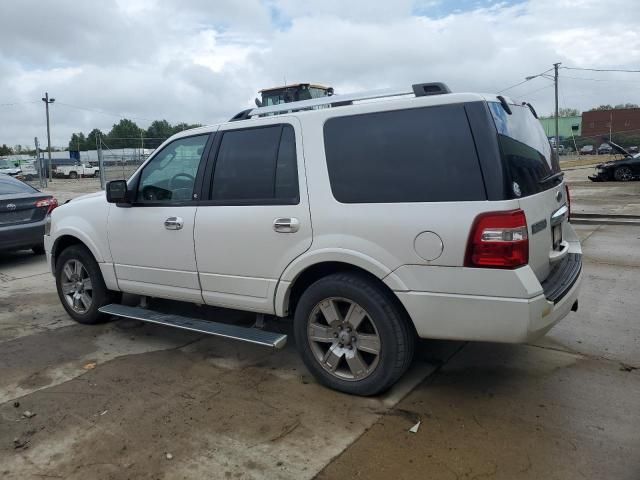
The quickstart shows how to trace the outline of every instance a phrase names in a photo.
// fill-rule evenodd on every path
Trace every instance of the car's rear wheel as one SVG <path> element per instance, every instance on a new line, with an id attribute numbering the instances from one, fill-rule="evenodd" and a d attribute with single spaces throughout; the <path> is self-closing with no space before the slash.
<path id="1" fill-rule="evenodd" d="M 614 172 L 614 176 L 615 180 L 620 181 L 630 181 L 632 178 L 632 172 L 630 168 L 625 166 L 621 166 L 623 167 L 618 167 Z"/>
<path id="2" fill-rule="evenodd" d="M 308 287 L 299 300 L 295 311 L 294 330 L 297 345 L 306 366 L 319 382 L 329 387 L 346 393 L 360 395 L 374 395 L 387 389 L 397 381 L 410 365 L 415 345 L 415 334 L 404 311 L 399 307 L 389 293 L 364 275 L 341 273 L 324 277 Z"/>
<path id="3" fill-rule="evenodd" d="M 73 171 L 72 170 L 69 174 L 69 178 L 72 179 L 77 179 L 78 177 L 78 176 L 77 172 Z"/>
<path id="4" fill-rule="evenodd" d="M 100 313 L 97 309 L 112 302 L 112 294 L 106 287 L 97 263 L 88 249 L 81 245 L 73 245 L 68 247 L 61 253 L 56 262 L 56 283 L 58 294 L 63 306 L 69 315 L 79 323 L 88 324 L 94 324 L 107 319 L 105 315 Z"/>

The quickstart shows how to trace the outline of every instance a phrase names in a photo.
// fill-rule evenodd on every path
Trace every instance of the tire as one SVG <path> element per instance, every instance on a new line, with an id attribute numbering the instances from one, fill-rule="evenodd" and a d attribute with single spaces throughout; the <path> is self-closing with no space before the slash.
<path id="1" fill-rule="evenodd" d="M 77 172 L 73 171 L 71 171 L 68 176 L 71 179 L 77 179 L 78 177 L 78 176 Z"/>
<path id="2" fill-rule="evenodd" d="M 58 295 L 63 306 L 69 315 L 76 321 L 83 324 L 96 324 L 106 320 L 108 316 L 98 312 L 99 308 L 112 302 L 113 297 L 112 292 L 107 289 L 97 263 L 88 249 L 82 245 L 73 245 L 68 247 L 61 253 L 56 262 L 55 276 Z M 89 297 L 89 303 L 84 295 L 86 293 Z M 69 297 L 70 288 L 74 293 Z M 76 268 L 79 263 L 81 268 Z M 65 267 L 69 267 L 68 271 Z"/>
<path id="3" fill-rule="evenodd" d="M 632 172 L 630 168 L 625 166 L 621 166 L 623 167 L 618 167 L 614 172 L 614 177 L 616 181 L 623 181 L 621 182 L 630 181 L 632 178 Z"/>
<path id="4" fill-rule="evenodd" d="M 93 177 L 95 178 L 99 178 L 100 174 L 99 170 L 98 172 L 97 170 L 95 173 L 94 171 Z"/>
<path id="5" fill-rule="evenodd" d="M 365 396 L 375 395 L 388 389 L 401 377 L 411 364 L 416 340 L 415 332 L 406 314 L 397 304 L 391 294 L 364 275 L 348 273 L 336 273 L 320 279 L 307 288 L 297 303 L 294 321 L 294 333 L 298 350 L 307 368 L 321 384 L 333 389 L 350 394 Z"/>
<path id="6" fill-rule="evenodd" d="M 32 250 L 34 254 L 39 255 L 43 255 L 45 252 L 45 248 L 43 243 L 32 247 Z"/>

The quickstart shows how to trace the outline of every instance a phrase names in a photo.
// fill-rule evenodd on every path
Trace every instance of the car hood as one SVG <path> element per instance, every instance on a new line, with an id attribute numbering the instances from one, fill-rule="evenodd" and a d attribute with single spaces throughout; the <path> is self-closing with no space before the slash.
<path id="1" fill-rule="evenodd" d="M 625 156 L 630 156 L 631 154 L 625 149 L 619 145 L 616 144 L 608 140 L 607 144 L 611 146 L 613 150 Z"/>
<path id="2" fill-rule="evenodd" d="M 97 192 L 91 193 L 79 196 L 72 199 L 64 203 L 72 202 L 76 203 L 76 202 L 93 198 L 99 197 L 103 197 L 106 195 L 104 191 L 99 191 Z"/>

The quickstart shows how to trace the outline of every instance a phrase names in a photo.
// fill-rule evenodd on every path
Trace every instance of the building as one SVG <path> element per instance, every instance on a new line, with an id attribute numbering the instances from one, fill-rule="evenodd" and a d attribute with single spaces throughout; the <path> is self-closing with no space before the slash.
<path id="1" fill-rule="evenodd" d="M 609 136 L 611 132 L 612 134 L 624 132 L 640 134 L 640 108 L 601 110 L 583 112 L 582 117 L 582 135 L 589 137 L 594 137 Z"/>
<path id="2" fill-rule="evenodd" d="M 559 123 L 559 136 L 561 140 L 568 138 L 571 138 L 572 134 L 577 137 L 581 135 L 582 117 L 578 116 L 571 116 L 569 117 L 561 117 L 558 119 Z M 539 118 L 539 120 L 548 138 L 555 137 L 555 117 Z"/>

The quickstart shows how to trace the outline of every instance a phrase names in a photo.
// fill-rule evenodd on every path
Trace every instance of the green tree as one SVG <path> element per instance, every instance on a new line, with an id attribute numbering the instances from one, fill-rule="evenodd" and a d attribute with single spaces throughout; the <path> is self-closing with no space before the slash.
<path id="1" fill-rule="evenodd" d="M 79 132 L 77 133 L 73 133 L 70 139 L 68 149 L 71 151 L 76 151 L 87 150 L 86 139 L 84 133 Z"/>
<path id="2" fill-rule="evenodd" d="M 145 139 L 144 144 L 146 148 L 156 148 L 166 139 L 173 135 L 174 131 L 174 127 L 166 120 L 156 120 L 148 127 L 144 135 Z"/>
<path id="3" fill-rule="evenodd" d="M 108 135 L 109 148 L 138 148 L 141 144 L 141 133 L 144 133 L 137 124 L 131 120 L 127 119 L 122 119 L 119 123 L 114 124 Z"/>
<path id="4" fill-rule="evenodd" d="M 182 122 L 177 124 L 173 127 L 173 132 L 174 134 L 182 131 L 194 128 L 200 127 L 203 125 L 199 124 L 188 124 L 186 123 Z"/>
<path id="5" fill-rule="evenodd" d="M 100 137 L 104 137 L 104 135 L 101 131 L 100 129 L 94 128 L 87 136 L 85 142 L 85 146 L 87 150 L 96 150 L 97 148 L 97 138 Z"/>
<path id="6" fill-rule="evenodd" d="M 12 148 L 6 145 L 7 144 L 2 144 L 2 146 L 0 146 L 0 156 L 4 156 L 13 154 Z"/>

